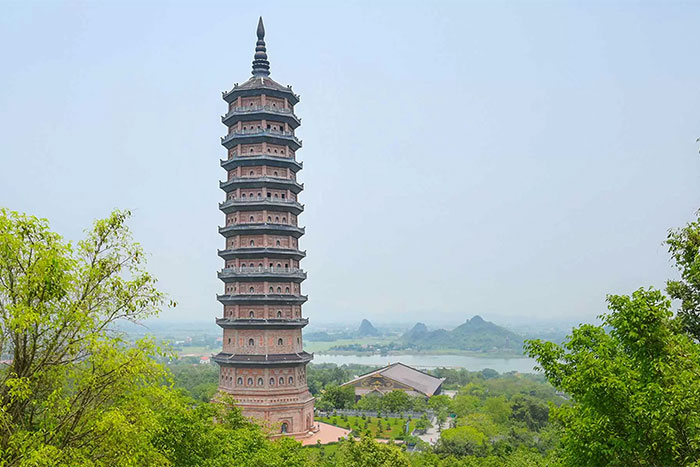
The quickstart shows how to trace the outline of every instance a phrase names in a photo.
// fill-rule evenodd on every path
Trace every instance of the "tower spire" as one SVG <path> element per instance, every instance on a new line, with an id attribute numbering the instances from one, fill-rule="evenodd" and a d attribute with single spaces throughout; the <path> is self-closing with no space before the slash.
<path id="1" fill-rule="evenodd" d="M 258 39 L 256 45 L 254 59 L 252 63 L 252 75 L 256 77 L 264 77 L 270 75 L 270 65 L 267 59 L 266 46 L 264 39 L 265 31 L 262 17 L 260 17 L 257 28 L 257 37 Z"/>

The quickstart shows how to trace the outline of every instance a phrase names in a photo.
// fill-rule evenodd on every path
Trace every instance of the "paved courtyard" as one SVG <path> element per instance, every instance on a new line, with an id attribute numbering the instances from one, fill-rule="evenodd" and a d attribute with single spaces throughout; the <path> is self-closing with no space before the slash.
<path id="1" fill-rule="evenodd" d="M 310 436 L 301 440 L 303 445 L 315 445 L 320 440 L 321 444 L 326 444 L 337 441 L 348 436 L 351 430 L 346 429 L 321 422 L 316 422 L 319 428 L 319 430 Z"/>

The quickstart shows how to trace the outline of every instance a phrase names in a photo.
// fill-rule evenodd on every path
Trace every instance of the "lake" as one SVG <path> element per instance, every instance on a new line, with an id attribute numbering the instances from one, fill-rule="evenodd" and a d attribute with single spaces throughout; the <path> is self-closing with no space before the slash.
<path id="1" fill-rule="evenodd" d="M 418 354 L 394 355 L 349 355 L 315 354 L 312 363 L 333 363 L 338 365 L 349 364 L 358 364 L 378 366 L 383 366 L 391 363 L 400 362 L 416 368 L 434 368 L 438 367 L 455 368 L 464 368 L 470 371 L 478 371 L 488 368 L 495 370 L 501 373 L 516 371 L 523 373 L 535 373 L 536 360 L 529 358 L 495 358 L 460 355 L 440 355 Z"/>

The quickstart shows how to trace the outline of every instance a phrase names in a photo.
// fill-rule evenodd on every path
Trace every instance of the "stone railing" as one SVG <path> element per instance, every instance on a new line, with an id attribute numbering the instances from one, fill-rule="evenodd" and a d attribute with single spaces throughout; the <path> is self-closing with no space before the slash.
<path id="1" fill-rule="evenodd" d="M 262 273 L 283 274 L 288 274 L 292 273 L 303 272 L 300 268 L 271 267 L 270 267 L 228 267 L 224 268 L 222 272 L 250 274 Z"/>
<path id="2" fill-rule="evenodd" d="M 238 135 L 245 135 L 266 134 L 270 134 L 284 136 L 294 137 L 294 133 L 289 131 L 270 129 L 246 129 L 244 130 L 234 130 L 229 132 L 227 136 Z"/>
<path id="3" fill-rule="evenodd" d="M 267 105 L 263 106 L 243 106 L 231 108 L 230 111 L 223 117 L 225 118 L 235 113 L 251 113 L 265 111 L 269 111 L 282 114 L 292 114 L 294 109 Z"/>
<path id="4" fill-rule="evenodd" d="M 256 203 L 265 202 L 278 203 L 295 204 L 299 204 L 296 200 L 290 199 L 285 198 L 285 199 L 280 198 L 264 197 L 260 197 L 234 198 L 227 200 L 221 204 L 238 203 Z"/>
<path id="5" fill-rule="evenodd" d="M 250 153 L 241 153 L 240 155 L 236 152 L 234 152 L 229 155 L 228 160 L 235 158 L 262 157 L 269 157 L 281 159 L 290 159 L 301 164 L 301 162 L 295 160 L 293 155 L 287 155 L 279 153 L 256 153 L 258 152 Z"/>

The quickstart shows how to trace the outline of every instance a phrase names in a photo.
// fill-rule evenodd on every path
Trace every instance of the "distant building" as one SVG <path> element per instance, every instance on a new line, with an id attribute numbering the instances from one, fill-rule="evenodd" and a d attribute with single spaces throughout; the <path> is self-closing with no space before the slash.
<path id="1" fill-rule="evenodd" d="M 401 390 L 412 396 L 430 397 L 441 393 L 442 385 L 444 378 L 438 378 L 426 373 L 398 362 L 360 376 L 342 385 L 343 386 L 354 386 L 356 399 L 371 394 L 376 394 L 381 395 L 394 390 Z"/>
<path id="2" fill-rule="evenodd" d="M 210 364 L 210 357 L 206 356 L 201 356 L 200 359 L 199 363 L 202 364 Z"/>

